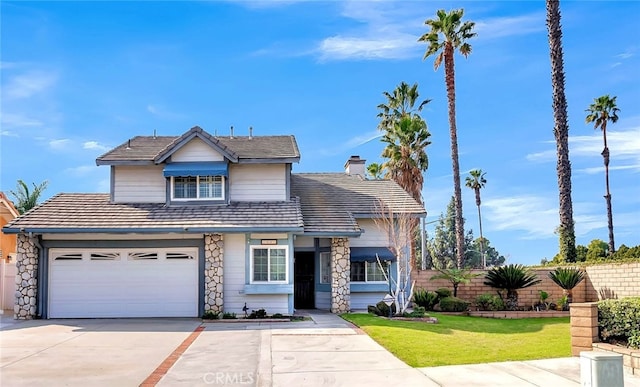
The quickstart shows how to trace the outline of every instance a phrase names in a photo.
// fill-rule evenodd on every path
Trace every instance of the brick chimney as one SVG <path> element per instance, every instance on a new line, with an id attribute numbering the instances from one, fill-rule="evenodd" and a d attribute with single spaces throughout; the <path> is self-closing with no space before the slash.
<path id="1" fill-rule="evenodd" d="M 366 160 L 362 159 L 357 155 L 352 155 L 347 161 L 344 166 L 346 174 L 353 175 L 358 175 L 365 176 L 365 166 Z"/>

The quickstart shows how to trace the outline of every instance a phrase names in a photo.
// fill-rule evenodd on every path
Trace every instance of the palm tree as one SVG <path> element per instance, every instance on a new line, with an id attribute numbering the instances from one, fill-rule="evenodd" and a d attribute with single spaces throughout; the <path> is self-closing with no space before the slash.
<path id="1" fill-rule="evenodd" d="M 42 193 L 47 187 L 49 181 L 45 181 L 38 185 L 32 183 L 33 187 L 33 191 L 31 193 L 28 186 L 23 180 L 17 180 L 17 187 L 16 191 L 9 191 L 11 195 L 15 197 L 16 201 L 15 205 L 20 214 L 23 214 L 31 209 L 37 205 L 40 197 Z"/>
<path id="2" fill-rule="evenodd" d="M 384 174 L 385 169 L 383 165 L 379 163 L 370 163 L 367 167 L 367 171 L 370 176 L 375 180 L 377 180 L 381 179 Z"/>
<path id="3" fill-rule="evenodd" d="M 571 166 L 569 158 L 568 135 L 569 130 L 567 120 L 567 105 L 564 88 L 565 84 L 564 77 L 561 21 L 559 6 L 559 0 L 546 0 L 548 37 L 549 41 L 553 95 L 554 134 L 556 142 L 557 154 L 557 171 L 559 191 L 559 212 L 560 224 L 558 228 L 560 256 L 567 262 L 576 262 L 575 234 L 573 216 L 571 179 Z"/>
<path id="4" fill-rule="evenodd" d="M 498 289 L 499 297 L 504 300 L 508 310 L 516 310 L 518 305 L 518 294 L 517 290 L 529 287 L 542 282 L 533 271 L 520 264 L 511 264 L 504 266 L 496 267 L 489 270 L 485 276 L 485 280 L 484 284 L 492 287 Z M 506 290 L 506 301 L 501 291 L 501 290 Z"/>
<path id="5" fill-rule="evenodd" d="M 466 186 L 474 190 L 475 194 L 475 199 L 478 210 L 479 223 L 480 237 L 480 245 L 483 262 L 483 267 L 486 267 L 485 252 L 484 245 L 484 241 L 481 217 L 481 208 L 480 210 L 481 203 L 480 190 L 485 187 L 487 181 L 484 177 L 487 173 L 483 173 L 481 169 L 470 170 L 470 175 L 466 179 Z"/>
<path id="6" fill-rule="evenodd" d="M 420 36 L 419 41 L 426 42 L 428 46 L 423 59 L 435 54 L 434 69 L 438 69 L 444 59 L 445 79 L 447 90 L 452 162 L 456 216 L 456 229 L 457 263 L 458 268 L 463 268 L 464 244 L 464 229 L 462 209 L 462 199 L 458 155 L 455 100 L 455 88 L 454 55 L 456 49 L 466 58 L 471 52 L 471 47 L 467 40 L 475 36 L 473 32 L 474 22 L 461 22 L 464 10 L 460 9 L 447 13 L 443 10 L 437 10 L 437 19 L 428 19 L 424 23 L 432 28 L 430 32 Z"/>
<path id="7" fill-rule="evenodd" d="M 563 289 L 563 293 L 567 298 L 567 303 L 571 303 L 573 300 L 573 296 L 572 289 L 576 287 L 585 277 L 585 273 L 577 268 L 567 267 L 565 268 L 559 267 L 554 271 L 548 273 L 549 278 L 559 286 Z"/>
<path id="8" fill-rule="evenodd" d="M 388 158 L 384 165 L 391 179 L 396 182 L 417 201 L 422 204 L 423 173 L 428 167 L 428 159 L 425 148 L 431 143 L 429 139 L 430 135 L 425 122 L 418 114 L 404 116 L 394 123 L 393 129 L 389 128 L 380 140 L 386 144 L 381 156 Z"/>
<path id="9" fill-rule="evenodd" d="M 405 82 L 401 82 L 392 93 L 386 92 L 382 93 L 387 98 L 387 103 L 379 104 L 377 107 L 380 111 L 377 116 L 381 119 L 379 126 L 380 130 L 392 129 L 395 122 L 400 118 L 409 114 L 420 112 L 425 105 L 432 100 L 426 99 L 420 102 L 416 107 L 419 97 L 418 86 L 417 82 L 410 86 Z"/>
<path id="10" fill-rule="evenodd" d="M 605 170 L 606 192 L 605 198 L 607 207 L 608 226 L 609 234 L 609 255 L 613 254 L 615 251 L 612 214 L 611 197 L 609 186 L 609 164 L 610 156 L 609 149 L 607 145 L 607 141 L 606 130 L 608 121 L 615 123 L 619 119 L 617 114 L 620 110 L 616 106 L 616 96 L 611 98 L 608 94 L 595 99 L 586 111 L 590 113 L 586 117 L 586 123 L 594 122 L 594 130 L 600 128 L 603 134 L 604 146 L 602 153 L 604 160 Z"/>

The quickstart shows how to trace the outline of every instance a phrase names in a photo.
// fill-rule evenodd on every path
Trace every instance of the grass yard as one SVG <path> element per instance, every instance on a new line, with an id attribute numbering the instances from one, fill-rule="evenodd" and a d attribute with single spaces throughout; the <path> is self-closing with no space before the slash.
<path id="1" fill-rule="evenodd" d="M 392 321 L 368 314 L 346 314 L 341 316 L 358 326 L 377 342 L 410 366 L 417 367 L 469 364 L 502 361 L 528 360 L 571 356 L 569 318 L 498 319 L 429 313 L 440 321 L 436 324 L 409 321 Z"/>

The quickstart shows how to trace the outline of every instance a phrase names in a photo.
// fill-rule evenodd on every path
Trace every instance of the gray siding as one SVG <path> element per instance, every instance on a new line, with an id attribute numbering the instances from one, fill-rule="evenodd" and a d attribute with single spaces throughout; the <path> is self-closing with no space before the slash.
<path id="1" fill-rule="evenodd" d="M 229 178 L 230 184 L 230 201 L 285 201 L 289 199 L 286 196 L 286 164 L 269 164 L 265 165 L 257 164 L 235 164 L 230 166 Z"/>
<path id="2" fill-rule="evenodd" d="M 116 203 L 161 203 L 166 201 L 166 180 L 163 174 L 163 166 L 154 166 L 117 166 L 113 168 L 114 177 L 113 192 L 113 201 Z"/>

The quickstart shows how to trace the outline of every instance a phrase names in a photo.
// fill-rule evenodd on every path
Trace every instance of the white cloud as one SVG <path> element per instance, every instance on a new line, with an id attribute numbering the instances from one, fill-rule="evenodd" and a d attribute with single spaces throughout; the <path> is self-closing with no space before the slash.
<path id="1" fill-rule="evenodd" d="M 147 111 L 153 115 L 164 119 L 177 119 L 184 118 L 184 115 L 178 113 L 172 112 L 160 106 L 149 104 L 148 104 L 146 108 Z"/>
<path id="2" fill-rule="evenodd" d="M 12 137 L 19 137 L 19 135 L 18 134 L 8 130 L 2 130 L 0 133 L 1 136 Z"/>
<path id="3" fill-rule="evenodd" d="M 483 207 L 485 211 L 487 219 L 491 222 L 493 229 L 500 230 L 525 231 L 524 239 L 547 238 L 554 236 L 554 231 L 559 222 L 558 209 L 552 204 L 550 199 L 546 197 L 531 195 L 524 195 L 518 196 L 514 195 L 509 197 L 497 198 L 483 201 Z"/>
<path id="4" fill-rule="evenodd" d="M 629 130 L 619 131 L 607 130 L 607 141 L 611 156 L 611 170 L 636 170 L 640 171 L 640 126 Z M 592 135 L 569 136 L 569 147 L 570 157 L 572 160 L 580 158 L 586 159 L 588 158 L 602 160 L 601 154 L 603 147 L 603 139 L 600 131 L 594 131 Z M 556 160 L 556 153 L 555 149 L 549 149 L 539 152 L 531 153 L 526 155 L 527 160 L 533 162 L 550 162 Z M 575 170 L 589 174 L 593 174 L 603 170 L 601 166 L 578 169 Z M 554 144 L 553 140 L 548 143 Z"/>
<path id="5" fill-rule="evenodd" d="M 23 74 L 10 77 L 4 89 L 4 96 L 8 99 L 21 99 L 28 98 L 45 91 L 54 85 L 57 80 L 57 76 L 50 72 L 38 70 L 39 71 L 31 71 Z"/>
<path id="6" fill-rule="evenodd" d="M 83 149 L 92 150 L 106 151 L 110 149 L 112 149 L 111 148 L 105 145 L 99 143 L 95 141 L 85 141 L 83 145 Z"/>
<path id="7" fill-rule="evenodd" d="M 417 37 L 412 35 L 399 33 L 394 36 L 381 36 L 369 35 L 365 37 L 353 37 L 337 35 L 324 39 L 320 44 L 318 48 L 320 55 L 320 60 L 324 61 L 333 60 L 350 60 L 401 59 L 415 57 L 416 49 L 419 45 L 416 42 Z"/>
<path id="8" fill-rule="evenodd" d="M 18 114 L 3 112 L 0 121 L 3 127 L 38 127 L 44 125 L 41 121 L 36 119 L 30 118 L 21 114 Z"/>
<path id="9" fill-rule="evenodd" d="M 477 34 L 477 39 L 492 39 L 520 35 L 524 35 L 538 32 L 546 30 L 545 17 L 545 13 L 541 12 L 537 12 L 525 15 L 510 17 L 502 17 L 485 19 L 481 19 L 476 22 L 474 30 Z"/>
<path id="10" fill-rule="evenodd" d="M 71 140 L 67 139 L 55 139 L 49 141 L 48 144 L 53 150 L 65 150 L 71 144 Z"/>
<path id="11" fill-rule="evenodd" d="M 73 167 L 65 169 L 66 173 L 75 177 L 80 177 L 87 176 L 95 172 L 97 167 L 94 165 L 83 165 L 81 166 Z"/>
<path id="12" fill-rule="evenodd" d="M 349 139 L 337 146 L 333 146 L 329 149 L 323 149 L 319 151 L 321 154 L 328 155 L 337 155 L 346 151 L 363 145 L 367 143 L 379 138 L 383 135 L 377 130 L 373 130 L 375 131 L 371 131 L 357 135 Z"/>

